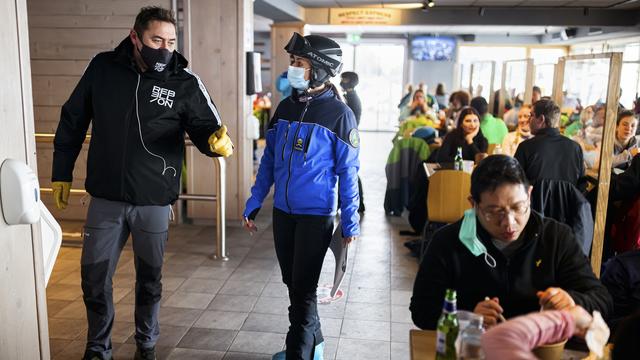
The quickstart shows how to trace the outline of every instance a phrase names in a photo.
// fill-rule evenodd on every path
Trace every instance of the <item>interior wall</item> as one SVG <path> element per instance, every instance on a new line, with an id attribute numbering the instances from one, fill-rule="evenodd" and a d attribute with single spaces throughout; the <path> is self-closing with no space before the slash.
<path id="1" fill-rule="evenodd" d="M 437 83 L 443 83 L 447 92 L 449 93 L 457 89 L 453 89 L 454 73 L 456 70 L 456 62 L 452 61 L 421 61 L 409 60 L 409 64 L 411 73 L 410 83 L 416 85 L 423 81 L 428 87 L 428 92 L 434 95 Z"/>
<path id="2" fill-rule="evenodd" d="M 91 58 L 99 52 L 112 50 L 127 36 L 141 7 L 153 5 L 171 8 L 171 0 L 139 0 L 117 1 L 89 0 L 31 0 L 27 1 L 32 75 L 34 112 L 36 133 L 54 134 L 60 117 L 60 108 L 68 98 L 78 82 Z M 87 207 L 81 204 L 82 195 L 72 195 L 67 209 L 60 211 L 54 205 L 50 193 L 42 193 L 42 199 L 56 219 L 81 220 L 85 219 Z M 37 143 L 38 174 L 41 187 L 50 187 L 51 168 L 53 153 L 53 145 L 50 141 Z M 74 174 L 73 188 L 83 189 L 86 172 L 87 145 L 85 146 L 77 159 Z"/>

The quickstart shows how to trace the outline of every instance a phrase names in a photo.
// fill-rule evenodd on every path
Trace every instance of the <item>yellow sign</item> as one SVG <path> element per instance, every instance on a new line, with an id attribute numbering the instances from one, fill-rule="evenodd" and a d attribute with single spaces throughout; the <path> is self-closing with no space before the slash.
<path id="1" fill-rule="evenodd" d="M 396 9 L 356 8 L 330 8 L 330 25 L 401 25 L 400 11 Z"/>

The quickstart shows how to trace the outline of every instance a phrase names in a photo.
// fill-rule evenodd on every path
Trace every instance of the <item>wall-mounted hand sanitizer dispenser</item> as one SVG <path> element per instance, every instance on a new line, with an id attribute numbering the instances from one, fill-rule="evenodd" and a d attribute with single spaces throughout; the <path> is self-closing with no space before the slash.
<path id="1" fill-rule="evenodd" d="M 40 219 L 39 192 L 39 185 L 37 176 L 24 162 L 12 159 L 6 159 L 2 164 L 0 168 L 0 198 L 5 222 L 10 225 L 27 224 L 32 224 L 37 223 Z"/>

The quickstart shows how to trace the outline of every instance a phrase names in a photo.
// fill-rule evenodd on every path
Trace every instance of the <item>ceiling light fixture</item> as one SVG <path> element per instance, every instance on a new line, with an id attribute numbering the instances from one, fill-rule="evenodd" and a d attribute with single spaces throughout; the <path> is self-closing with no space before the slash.
<path id="1" fill-rule="evenodd" d="M 398 9 L 402 10 L 419 9 L 423 7 L 423 3 L 421 2 L 406 3 L 394 4 L 385 4 L 384 2 L 381 4 L 383 8 Z M 378 5 L 370 5 L 366 7 L 378 7 Z"/>
<path id="2" fill-rule="evenodd" d="M 434 0 L 424 0 L 422 3 L 422 10 L 426 12 L 427 11 L 431 8 L 435 6 L 435 4 Z"/>

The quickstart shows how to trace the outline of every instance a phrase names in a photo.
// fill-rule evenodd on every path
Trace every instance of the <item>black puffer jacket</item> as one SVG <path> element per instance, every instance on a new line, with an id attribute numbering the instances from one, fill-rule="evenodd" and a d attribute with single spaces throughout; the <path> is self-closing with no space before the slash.
<path id="1" fill-rule="evenodd" d="M 89 148 L 85 188 L 92 196 L 110 200 L 127 202 L 136 205 L 166 205 L 174 202 L 178 198 L 180 177 L 184 153 L 184 135 L 186 131 L 193 142 L 202 153 L 213 157 L 207 141 L 210 135 L 222 126 L 220 117 L 200 79 L 188 70 L 186 59 L 176 52 L 170 64 L 161 73 L 151 70 L 140 74 L 134 64 L 132 55 L 133 47 L 130 39 L 126 37 L 115 50 L 98 54 L 91 61 L 81 79 L 68 100 L 62 108 L 60 122 L 55 135 L 52 181 L 71 181 L 74 166 L 90 123 L 92 124 L 92 135 Z"/>
<path id="2" fill-rule="evenodd" d="M 572 229 L 576 239 L 581 246 L 584 254 L 589 257 L 593 238 L 594 224 L 592 216 L 591 207 L 588 201 L 574 185 L 565 181 L 542 179 L 533 185 L 533 190 L 531 196 L 531 207 L 545 216 L 556 220 L 567 225 Z"/>
<path id="3" fill-rule="evenodd" d="M 418 271 L 410 307 L 414 323 L 422 329 L 435 329 L 440 314 L 446 288 L 456 289 L 458 309 L 470 311 L 486 297 L 498 297 L 506 319 L 541 309 L 535 293 L 551 287 L 558 287 L 567 291 L 574 300 L 588 311 L 597 310 L 606 318 L 613 308 L 612 300 L 607 290 L 594 275 L 587 258 L 582 252 L 570 229 L 565 225 L 532 211 L 528 222 L 520 238 L 524 240 L 524 244 L 514 252 L 510 258 L 505 257 L 493 244 L 488 233 L 477 223 L 478 236 L 498 264 L 493 268 L 486 264 L 483 255 L 476 257 L 457 239 L 462 220 L 444 227 L 435 234 Z"/>

